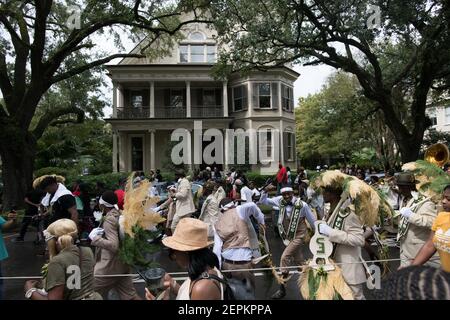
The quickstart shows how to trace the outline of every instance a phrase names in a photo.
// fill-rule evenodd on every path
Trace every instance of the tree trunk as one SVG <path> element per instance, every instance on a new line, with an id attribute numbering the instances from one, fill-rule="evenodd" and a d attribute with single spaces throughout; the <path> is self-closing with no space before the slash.
<path id="1" fill-rule="evenodd" d="M 10 139 L 5 135 L 0 136 L 0 153 L 2 164 L 3 196 L 2 194 L 3 211 L 8 210 L 14 207 L 22 207 L 24 203 L 24 198 L 26 193 L 32 186 L 34 162 L 36 150 L 36 144 L 32 139 L 24 138 L 20 138 L 25 136 L 29 137 L 29 134 L 20 134 Z M 16 126 L 12 132 L 18 133 L 19 131 Z M 7 129 L 12 129 L 10 124 Z"/>
<path id="2" fill-rule="evenodd" d="M 411 139 L 407 139 L 397 140 L 397 142 L 401 156 L 401 160 L 403 164 L 410 162 L 415 161 L 418 159 L 421 146 L 422 140 L 410 138 Z"/>

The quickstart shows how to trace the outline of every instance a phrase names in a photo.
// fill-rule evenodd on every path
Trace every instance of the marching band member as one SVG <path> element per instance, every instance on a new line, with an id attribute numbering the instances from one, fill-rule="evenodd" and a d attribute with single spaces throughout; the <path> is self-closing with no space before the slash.
<path id="1" fill-rule="evenodd" d="M 305 237 L 307 234 L 307 226 L 305 222 L 305 217 L 312 227 L 316 219 L 312 213 L 310 207 L 300 199 L 294 196 L 293 188 L 289 187 L 285 187 L 280 190 L 282 195 L 268 199 L 267 191 L 277 188 L 270 184 L 262 193 L 259 203 L 271 206 L 279 207 L 280 211 L 277 223 L 278 230 L 283 242 L 286 247 L 281 257 L 280 265 L 283 279 L 287 279 L 289 275 L 289 270 L 285 267 L 300 265 L 303 261 L 301 246 L 305 241 Z M 280 284 L 279 290 L 272 295 L 271 299 L 282 299 L 286 294 L 286 289 L 285 284 Z"/>
<path id="2" fill-rule="evenodd" d="M 411 264 L 419 251 L 429 238 L 431 232 L 431 228 L 437 215 L 437 209 L 435 204 L 424 196 L 416 192 L 415 186 L 417 182 L 415 178 L 414 174 L 405 172 L 399 174 L 396 179 L 396 184 L 399 190 L 398 203 L 401 216 L 399 224 L 397 239 L 400 241 L 400 249 L 401 267 L 405 267 Z M 440 267 L 439 256 L 436 254 L 425 264 L 434 267 Z"/>
<path id="3" fill-rule="evenodd" d="M 332 257 L 342 270 L 342 274 L 346 282 L 352 291 L 355 300 L 364 300 L 363 288 L 362 284 L 366 282 L 366 275 L 365 270 L 361 262 L 361 248 L 365 243 L 364 233 L 362 224 L 355 212 L 354 207 L 351 203 L 349 198 L 338 208 L 336 208 L 340 201 L 343 190 L 337 187 L 325 186 L 323 189 L 323 194 L 324 202 L 330 203 L 330 209 L 325 215 L 326 222 L 319 224 L 319 233 L 328 237 L 333 244 L 333 253 Z"/>

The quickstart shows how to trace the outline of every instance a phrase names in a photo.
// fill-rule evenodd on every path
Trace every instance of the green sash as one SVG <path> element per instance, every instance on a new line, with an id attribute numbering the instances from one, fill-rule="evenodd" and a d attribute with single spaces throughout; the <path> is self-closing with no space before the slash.
<path id="1" fill-rule="evenodd" d="M 409 227 L 409 219 L 404 217 L 405 216 L 401 216 L 399 223 L 397 238 L 397 241 L 399 241 L 403 239 L 406 235 Z M 420 195 L 417 200 L 416 198 L 411 205 L 411 207 L 425 199 L 423 195 Z M 412 210 L 415 214 L 419 210 L 421 206 L 417 206 Z"/>
<path id="2" fill-rule="evenodd" d="M 350 208 L 348 207 L 344 208 L 339 209 L 338 213 L 335 220 L 334 221 L 332 226 L 330 226 L 334 229 L 341 230 L 343 230 L 345 219 L 346 218 L 348 217 L 351 212 Z M 335 257 L 334 256 L 338 243 L 333 243 L 333 252 L 331 256 L 331 257 Z"/>
<path id="3" fill-rule="evenodd" d="M 278 228 L 280 236 L 283 242 L 287 246 L 293 240 L 296 234 L 298 226 L 298 223 L 301 217 L 300 212 L 303 206 L 301 199 L 297 199 L 294 206 L 287 232 L 285 231 L 283 221 L 284 223 L 284 218 L 287 204 L 283 199 L 280 203 L 280 213 L 278 221 Z"/>

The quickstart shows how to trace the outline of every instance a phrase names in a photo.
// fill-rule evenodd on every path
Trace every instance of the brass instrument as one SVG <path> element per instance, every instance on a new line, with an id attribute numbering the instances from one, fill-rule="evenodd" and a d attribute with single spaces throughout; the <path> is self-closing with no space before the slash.
<path id="1" fill-rule="evenodd" d="M 440 167 L 444 166 L 445 164 L 449 162 L 450 157 L 450 153 L 448 148 L 445 144 L 439 143 L 438 143 L 431 145 L 426 151 L 424 156 L 424 160 L 428 162 L 432 163 Z"/>

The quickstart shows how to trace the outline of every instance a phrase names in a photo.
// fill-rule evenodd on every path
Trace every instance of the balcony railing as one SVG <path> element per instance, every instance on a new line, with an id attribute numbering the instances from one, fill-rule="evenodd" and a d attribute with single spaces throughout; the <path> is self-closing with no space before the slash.
<path id="1" fill-rule="evenodd" d="M 126 108 L 117 108 L 117 119 L 144 119 L 150 117 L 150 107 L 128 107 Z M 217 106 L 214 105 L 210 106 L 191 106 L 191 117 L 196 118 L 212 118 L 223 117 L 223 106 Z M 155 118 L 174 119 L 182 119 L 187 117 L 187 110 L 185 106 L 179 107 L 167 106 L 162 107 L 155 107 Z"/>
<path id="2" fill-rule="evenodd" d="M 191 113 L 192 117 L 199 118 L 208 118 L 223 117 L 223 106 L 209 105 L 205 106 L 192 106 L 191 109 Z"/>
<path id="3" fill-rule="evenodd" d="M 180 118 L 186 118 L 187 116 L 186 108 L 185 106 L 179 107 L 169 106 L 165 106 L 163 107 L 155 107 L 155 117 L 158 118 L 165 118 L 169 119 Z"/>
<path id="4" fill-rule="evenodd" d="M 117 111 L 117 118 L 122 119 L 137 119 L 148 118 L 150 115 L 150 108 L 148 107 L 130 107 L 126 108 L 118 108 Z"/>

